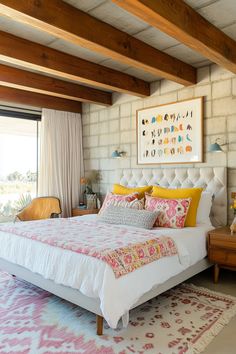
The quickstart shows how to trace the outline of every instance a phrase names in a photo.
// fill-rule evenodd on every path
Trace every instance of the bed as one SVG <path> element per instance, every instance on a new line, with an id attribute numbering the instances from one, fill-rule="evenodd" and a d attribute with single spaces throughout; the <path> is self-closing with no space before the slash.
<path id="1" fill-rule="evenodd" d="M 219 226 L 227 223 L 227 194 L 226 169 L 221 167 L 209 168 L 149 169 L 130 169 L 118 170 L 114 181 L 127 186 L 138 186 L 158 184 L 167 187 L 204 187 L 214 195 L 211 216 L 212 225 L 208 224 L 201 224 L 194 228 L 185 228 L 180 230 L 166 229 L 161 230 L 162 235 L 167 235 L 173 238 L 178 247 L 179 254 L 171 257 L 166 257 L 150 263 L 132 272 L 117 279 L 109 266 L 102 261 L 98 259 L 41 243 L 37 241 L 18 237 L 6 232 L 0 232 L 1 241 L 0 256 L 0 269 L 4 270 L 92 312 L 97 315 L 97 334 L 103 334 L 103 317 L 112 328 L 116 327 L 118 320 L 122 317 L 124 325 L 128 325 L 128 316 L 130 310 L 209 267 L 210 265 L 206 257 L 206 234 L 213 226 Z M 91 224 L 96 220 L 97 215 L 89 215 L 80 218 Z M 153 232 L 161 233 L 158 229 Z"/>

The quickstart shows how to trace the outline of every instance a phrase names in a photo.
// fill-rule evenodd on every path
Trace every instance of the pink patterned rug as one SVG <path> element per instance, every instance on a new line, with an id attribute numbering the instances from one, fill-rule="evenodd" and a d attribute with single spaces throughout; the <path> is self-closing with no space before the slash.
<path id="1" fill-rule="evenodd" d="M 2 272 L 0 276 L 0 354 L 83 354 L 130 354 L 134 353 L 141 354 L 169 354 L 200 353 L 236 313 L 236 298 L 186 284 L 177 287 L 163 294 L 131 311 L 128 329 L 121 329 L 113 330 L 105 326 L 104 335 L 100 337 L 95 335 L 96 325 L 94 315 L 45 291 Z"/>

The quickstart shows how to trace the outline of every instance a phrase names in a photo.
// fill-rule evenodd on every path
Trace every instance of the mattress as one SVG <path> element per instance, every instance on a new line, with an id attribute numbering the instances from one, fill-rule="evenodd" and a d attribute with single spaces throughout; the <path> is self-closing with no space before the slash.
<path id="1" fill-rule="evenodd" d="M 111 328 L 116 328 L 119 319 L 123 316 L 128 320 L 128 311 L 138 300 L 141 296 L 156 286 L 166 281 L 202 259 L 206 256 L 207 252 L 206 247 L 206 233 L 213 228 L 211 225 L 202 224 L 192 228 L 188 227 L 183 229 L 172 229 L 156 228 L 151 230 L 158 236 L 166 235 L 172 237 L 176 244 L 179 254 L 171 257 L 165 257 L 144 266 L 126 275 L 116 278 L 112 269 L 108 264 L 98 259 L 74 252 L 45 244 L 37 241 L 21 237 L 8 233 L 0 232 L 1 247 L 0 248 L 0 257 L 6 260 L 24 267 L 43 276 L 44 278 L 52 280 L 57 283 L 77 289 L 87 296 L 100 299 L 102 313 Z M 90 221 L 96 220 L 97 215 L 87 215 L 82 217 Z M 119 227 L 119 225 L 111 225 L 111 227 Z"/>

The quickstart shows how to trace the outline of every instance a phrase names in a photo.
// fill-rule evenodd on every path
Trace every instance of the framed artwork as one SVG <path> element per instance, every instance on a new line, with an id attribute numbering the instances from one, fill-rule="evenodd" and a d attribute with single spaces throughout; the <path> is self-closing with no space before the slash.
<path id="1" fill-rule="evenodd" d="M 137 164 L 151 164 L 188 163 L 203 162 L 203 97 L 192 99 L 148 108 L 137 110 Z"/>

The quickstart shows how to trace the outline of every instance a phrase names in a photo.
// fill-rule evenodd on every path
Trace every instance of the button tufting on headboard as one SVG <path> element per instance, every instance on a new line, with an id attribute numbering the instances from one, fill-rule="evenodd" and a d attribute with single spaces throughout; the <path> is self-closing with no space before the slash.
<path id="1" fill-rule="evenodd" d="M 213 225 L 215 226 L 219 226 L 227 224 L 227 183 L 226 168 L 222 167 L 206 167 L 204 168 L 183 168 L 149 169 L 123 169 L 117 170 L 115 183 L 119 182 L 121 184 L 125 186 L 130 186 L 159 185 L 165 187 L 176 187 L 181 188 L 202 187 L 213 193 L 213 203 L 210 217 Z"/>

